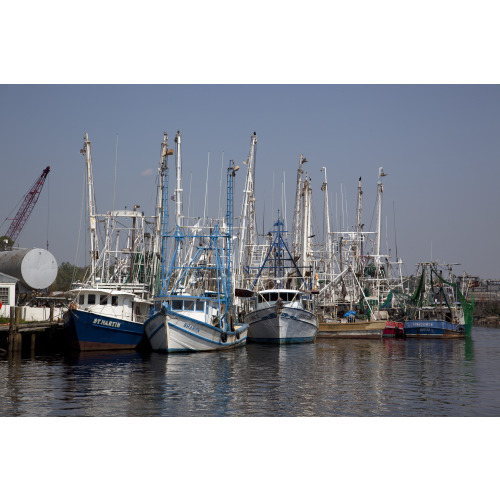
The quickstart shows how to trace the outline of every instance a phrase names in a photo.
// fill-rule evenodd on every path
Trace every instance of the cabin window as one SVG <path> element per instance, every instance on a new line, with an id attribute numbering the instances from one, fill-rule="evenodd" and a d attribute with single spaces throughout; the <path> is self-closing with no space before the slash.
<path id="1" fill-rule="evenodd" d="M 277 301 L 278 299 L 278 293 L 273 293 L 275 292 L 271 293 L 270 294 L 270 301 Z"/>
<path id="2" fill-rule="evenodd" d="M 88 294 L 87 303 L 89 305 L 93 305 L 97 302 L 95 302 L 96 298 L 95 294 Z"/>
<path id="3" fill-rule="evenodd" d="M 116 296 L 112 296 L 112 306 L 118 306 L 118 297 Z"/>
<path id="4" fill-rule="evenodd" d="M 103 305 L 107 304 L 107 295 L 100 295 L 100 304 Z"/>
<path id="5" fill-rule="evenodd" d="M 160 311 L 162 303 L 158 301 L 154 303 L 156 304 L 155 305 L 154 309 L 156 312 Z"/>
<path id="6" fill-rule="evenodd" d="M 184 310 L 193 311 L 194 309 L 194 301 L 190 300 L 185 300 L 184 303 Z"/>
<path id="7" fill-rule="evenodd" d="M 84 305 L 85 300 L 85 296 L 84 295 L 80 295 L 79 298 L 79 303 L 80 305 Z"/>
<path id="8" fill-rule="evenodd" d="M 181 300 L 173 300 L 172 303 L 172 309 L 175 310 L 182 310 L 183 308 L 183 301 Z"/>
<path id="9" fill-rule="evenodd" d="M 270 299 L 270 295 L 269 293 L 265 293 L 258 296 L 259 300 L 259 303 L 264 302 L 268 302 L 272 299 Z"/>
<path id="10" fill-rule="evenodd" d="M 202 301 L 196 301 L 196 311 L 203 311 L 204 309 L 204 302 Z"/>

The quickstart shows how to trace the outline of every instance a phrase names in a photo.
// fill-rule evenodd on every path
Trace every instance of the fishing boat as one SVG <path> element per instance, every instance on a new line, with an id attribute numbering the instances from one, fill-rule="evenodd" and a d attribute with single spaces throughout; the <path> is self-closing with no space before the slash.
<path id="1" fill-rule="evenodd" d="M 334 339 L 380 339 L 387 322 L 384 320 L 360 320 L 356 319 L 352 322 L 342 321 L 338 321 L 320 322 L 319 325 L 318 337 Z"/>
<path id="2" fill-rule="evenodd" d="M 114 287 L 103 287 L 79 288 L 71 291 L 76 295 L 76 300 L 70 304 L 70 308 L 63 316 L 65 326 L 68 332 L 69 338 L 74 347 L 82 351 L 135 349 L 143 337 L 143 324 L 150 308 L 151 302 L 143 300 L 134 293 Z"/>
<path id="3" fill-rule="evenodd" d="M 131 210 L 114 210 L 102 215 L 96 215 L 91 156 L 91 144 L 86 133 L 82 152 L 86 157 L 90 243 L 90 264 L 87 275 L 82 282 L 74 284 L 71 292 L 73 299 L 63 317 L 69 342 L 73 348 L 83 351 L 135 349 L 144 337 L 143 325 L 152 306 L 152 265 L 154 254 L 146 244 L 146 219 L 142 213 L 137 211 L 137 205 Z M 98 227 L 102 228 L 105 237 L 103 247 L 99 248 L 97 233 Z"/>
<path id="4" fill-rule="evenodd" d="M 317 297 L 317 305 L 316 309 L 319 321 L 318 337 L 334 339 L 380 339 L 388 319 L 394 316 L 392 308 L 396 301 L 392 299 L 394 293 L 403 291 L 403 283 L 401 271 L 402 261 L 396 257 L 396 262 L 391 262 L 391 255 L 381 255 L 383 178 L 387 175 L 381 166 L 378 171 L 378 177 L 376 207 L 376 232 L 364 231 L 362 212 L 363 191 L 360 177 L 358 181 L 357 192 L 356 224 L 350 230 L 330 232 L 328 201 L 328 187 L 325 168 L 323 167 L 325 177 L 323 185 L 326 234 L 325 251 L 318 253 L 315 263 L 319 293 Z M 335 245 L 335 252 L 332 237 L 338 235 L 338 241 Z M 339 273 L 335 272 L 337 265 Z"/>
<path id="5" fill-rule="evenodd" d="M 161 179 L 162 203 L 161 207 L 162 231 L 161 237 L 162 245 L 161 289 L 154 299 L 154 312 L 144 325 L 144 329 L 153 351 L 166 353 L 185 352 L 198 352 L 231 349 L 245 345 L 249 325 L 238 322 L 235 314 L 232 283 L 232 183 L 237 167 L 231 162 L 227 175 L 228 183 L 228 199 L 227 226 L 223 229 L 216 225 L 205 230 L 199 228 L 195 231 L 183 230 L 177 224 L 173 233 L 168 230 L 168 174 L 166 137 L 162 156 Z M 188 258 L 182 247 L 184 240 L 191 240 L 186 248 L 196 249 L 192 258 Z M 175 240 L 171 258 L 167 259 L 168 240 Z"/>
<path id="6" fill-rule="evenodd" d="M 249 325 L 248 341 L 279 344 L 305 343 L 314 341 L 318 330 L 318 323 L 313 306 L 311 283 L 306 280 L 302 271 L 297 265 L 288 248 L 283 236 L 283 222 L 278 218 L 270 235 L 274 235 L 265 258 L 249 291 L 253 296 L 248 301 L 248 310 L 243 321 Z M 271 284 L 271 287 L 260 288 L 259 283 Z M 297 288 L 290 287 L 292 283 L 300 283 L 301 287 Z"/>
<path id="7" fill-rule="evenodd" d="M 442 271 L 438 271 L 436 262 L 425 262 L 418 265 L 421 270 L 414 293 L 411 298 L 410 304 L 404 324 L 404 333 L 406 337 L 447 338 L 463 338 L 471 334 L 474 305 L 474 298 L 469 303 L 461 292 L 451 273 L 451 266 L 449 266 L 449 280 L 444 279 Z"/>
<path id="8" fill-rule="evenodd" d="M 400 338 L 404 337 L 404 323 L 396 321 L 387 321 L 385 325 L 384 329 L 382 333 L 382 337 L 387 337 Z"/>

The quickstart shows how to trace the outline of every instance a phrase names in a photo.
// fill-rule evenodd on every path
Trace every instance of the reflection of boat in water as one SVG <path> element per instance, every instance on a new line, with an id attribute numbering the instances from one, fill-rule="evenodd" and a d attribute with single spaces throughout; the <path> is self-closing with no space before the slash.
<path id="1" fill-rule="evenodd" d="M 460 291 L 457 284 L 453 280 L 450 268 L 450 281 L 443 279 L 442 272 L 438 272 L 435 263 L 420 263 L 421 271 L 415 292 L 411 298 L 404 323 L 404 332 L 406 337 L 449 338 L 463 338 L 471 335 L 474 305 L 474 301 L 468 302 Z"/>

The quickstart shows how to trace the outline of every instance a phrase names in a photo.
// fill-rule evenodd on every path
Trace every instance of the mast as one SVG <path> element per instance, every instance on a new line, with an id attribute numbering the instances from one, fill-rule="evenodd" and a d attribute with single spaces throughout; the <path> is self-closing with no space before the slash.
<path id="1" fill-rule="evenodd" d="M 247 241 L 249 262 L 251 262 L 251 254 L 252 254 L 254 245 L 256 245 L 257 241 L 256 210 L 255 212 L 255 195 L 256 153 L 257 137 L 255 131 L 251 137 L 251 147 L 248 161 L 250 166 L 252 164 L 252 184 L 251 195 L 249 201 L 249 223 Z"/>
<path id="2" fill-rule="evenodd" d="M 231 269 L 232 261 L 232 224 L 233 202 L 233 179 L 236 173 L 239 169 L 239 166 L 235 166 L 233 161 L 231 159 L 227 172 L 227 216 L 228 238 L 227 253 L 228 251 L 227 260 L 226 283 L 226 311 L 229 319 L 229 314 L 232 314 L 233 302 L 233 291 L 232 282 L 233 278 Z M 228 321 L 225 321 L 225 329 L 227 332 Z"/>
<path id="3" fill-rule="evenodd" d="M 178 130 L 174 141 L 176 145 L 176 187 L 175 192 L 176 214 L 176 225 L 180 227 L 182 224 L 182 216 L 183 218 L 182 209 L 182 195 L 183 191 L 182 186 L 182 172 L 181 149 L 181 134 Z"/>
<path id="4" fill-rule="evenodd" d="M 357 267 L 357 271 L 360 267 L 360 261 L 363 254 L 362 241 L 362 231 L 363 227 L 362 220 L 362 197 L 363 193 L 361 185 L 361 177 L 359 177 L 358 184 L 357 210 L 356 221 L 357 243 L 356 247 L 357 251 L 357 255 L 355 256 Z"/>
<path id="5" fill-rule="evenodd" d="M 297 172 L 297 180 L 295 202 L 294 208 L 293 225 L 293 236 L 292 251 L 295 256 L 299 255 L 300 239 L 300 228 L 302 220 L 301 204 L 302 186 L 302 176 L 303 174 L 302 165 L 308 161 L 300 153 L 299 160 L 299 166 Z"/>
<path id="6" fill-rule="evenodd" d="M 311 253 L 310 248 L 311 226 L 311 197 L 312 189 L 310 186 L 310 180 L 306 171 L 305 181 L 304 179 L 302 197 L 303 195 L 302 216 L 303 223 L 302 228 L 302 264 L 305 270 L 310 267 L 310 259 Z"/>
<path id="7" fill-rule="evenodd" d="M 160 229 L 161 239 L 161 253 L 160 290 L 160 295 L 162 296 L 166 295 L 168 288 L 168 283 L 166 283 L 166 279 L 168 271 L 167 254 L 167 244 L 168 238 L 167 234 L 168 230 L 168 216 L 169 218 L 168 207 L 168 156 L 173 154 L 173 150 L 168 150 L 168 138 L 167 133 L 164 133 L 164 139 L 161 145 L 160 178 L 160 191 L 159 220 L 158 220 Z"/>
<path id="8" fill-rule="evenodd" d="M 86 159 L 87 185 L 88 204 L 90 244 L 91 285 L 95 286 L 96 282 L 95 277 L 96 269 L 96 265 L 98 257 L 98 248 L 95 206 L 95 197 L 93 185 L 93 174 L 91 158 L 91 143 L 88 138 L 88 134 L 84 133 L 84 142 L 83 147 L 80 151 L 80 153 L 85 155 Z"/>
<path id="9" fill-rule="evenodd" d="M 245 184 L 241 216 L 241 227 L 238 257 L 238 262 L 240 269 L 244 267 L 245 263 L 250 263 L 250 259 L 253 247 L 256 243 L 256 226 L 255 203 L 255 193 L 254 189 L 255 183 L 255 156 L 257 140 L 256 132 L 251 137 L 250 150 L 248 159 L 245 163 L 247 164 L 247 174 Z M 244 262 L 244 253 L 247 255 L 246 262 Z M 245 253 L 245 248 L 248 250 Z"/>
<path id="10" fill-rule="evenodd" d="M 379 268 L 380 264 L 381 233 L 382 206 L 383 185 L 381 179 L 383 177 L 387 175 L 383 172 L 383 167 L 379 167 L 378 183 L 377 188 L 377 214 L 376 237 L 375 260 L 377 269 Z"/>
<path id="11" fill-rule="evenodd" d="M 332 237 L 330 227 L 329 211 L 328 190 L 326 167 L 323 166 L 320 170 L 324 172 L 324 181 L 320 189 L 324 192 L 324 216 L 326 231 L 326 245 L 327 257 L 328 265 L 330 265 L 332 256 Z"/>

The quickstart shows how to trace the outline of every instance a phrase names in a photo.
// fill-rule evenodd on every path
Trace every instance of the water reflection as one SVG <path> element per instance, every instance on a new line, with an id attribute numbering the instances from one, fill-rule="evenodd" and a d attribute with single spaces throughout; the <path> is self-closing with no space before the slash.
<path id="1" fill-rule="evenodd" d="M 278 346 L 250 344 L 245 348 L 223 352 L 171 355 L 153 353 L 123 352 L 80 353 L 68 355 L 23 357 L 18 353 L 0 359 L 0 375 L 4 383 L 0 386 L 0 415 L 21 416 L 275 416 L 496 416 L 500 415 L 500 382 L 496 376 L 500 355 L 500 330 L 496 335 L 489 329 L 475 329 L 471 340 L 409 339 L 360 340 L 318 339 L 314 344 Z"/>

